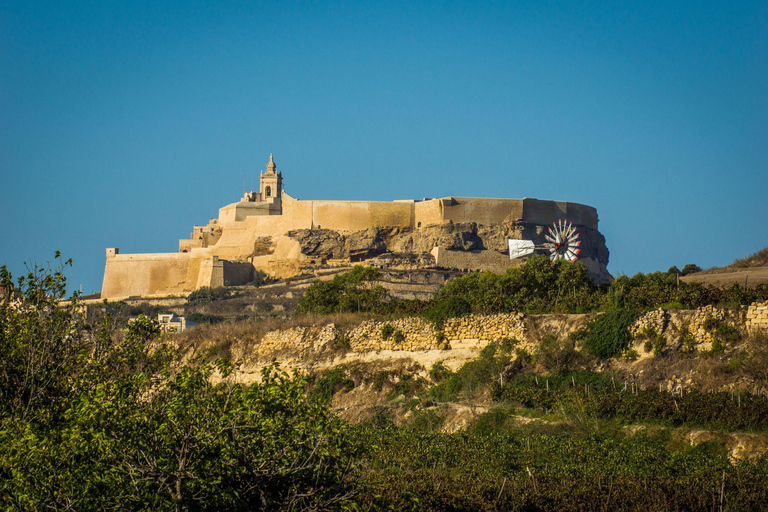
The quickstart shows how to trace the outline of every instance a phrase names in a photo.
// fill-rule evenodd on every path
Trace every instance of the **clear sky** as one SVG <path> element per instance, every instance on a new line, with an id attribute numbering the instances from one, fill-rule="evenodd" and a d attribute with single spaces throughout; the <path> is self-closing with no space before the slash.
<path id="1" fill-rule="evenodd" d="M 248 189 L 273 152 L 287 192 L 296 198 L 386 200 L 454 195 L 568 200 L 596 206 L 611 255 L 608 269 L 615 275 L 660 270 L 693 262 L 703 267 L 727 264 L 768 244 L 768 1 L 676 1 L 340 2 L 64 1 L 0 1 L 0 261 L 18 275 L 26 263 L 51 261 L 55 249 L 74 262 L 69 285 L 88 293 L 100 290 L 107 246 L 124 252 L 177 252 L 179 240 L 242 194 L 244 178 Z"/>

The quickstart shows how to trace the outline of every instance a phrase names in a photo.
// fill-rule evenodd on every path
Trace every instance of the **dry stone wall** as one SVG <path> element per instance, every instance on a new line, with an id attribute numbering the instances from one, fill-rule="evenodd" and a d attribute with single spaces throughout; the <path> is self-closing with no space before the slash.
<path id="1" fill-rule="evenodd" d="M 443 333 L 447 341 L 456 340 L 477 339 L 491 341 L 496 341 L 506 338 L 515 338 L 522 341 L 525 336 L 524 315 L 520 313 L 506 313 L 508 314 L 485 315 L 471 315 L 464 317 L 448 319 L 443 328 Z"/>
<path id="2" fill-rule="evenodd" d="M 351 350 L 360 352 L 372 350 L 430 350 L 447 347 L 438 344 L 437 337 L 431 323 L 421 318 L 415 317 L 408 317 L 386 322 L 369 320 L 362 323 L 352 330 L 348 335 Z M 387 340 L 383 340 L 382 331 L 385 325 L 390 325 L 393 331 Z M 398 342 L 393 334 L 399 331 L 403 334 L 404 339 Z"/>
<path id="3" fill-rule="evenodd" d="M 384 350 L 407 351 L 419 351 L 451 348 L 450 343 L 462 340 L 497 341 L 506 338 L 525 339 L 524 316 L 521 312 L 495 315 L 473 315 L 447 320 L 441 331 L 435 330 L 431 322 L 419 317 L 408 317 L 387 321 L 365 320 L 345 334 L 339 331 L 334 324 L 315 327 L 297 327 L 284 330 L 270 331 L 264 335 L 258 349 L 260 356 L 290 349 L 298 351 L 320 350 L 345 336 L 351 350 L 358 352 Z M 385 325 L 390 333 L 386 340 L 383 336 Z"/>
<path id="4" fill-rule="evenodd" d="M 446 350 L 467 340 L 477 344 L 510 338 L 514 338 L 527 343 L 536 343 L 536 339 L 528 340 L 524 313 L 507 313 L 492 315 L 472 315 L 446 320 L 441 330 L 435 330 L 431 322 L 419 317 L 408 317 L 388 321 L 366 320 L 344 334 L 332 322 L 326 325 L 270 331 L 264 335 L 258 349 L 259 356 L 284 351 L 306 352 L 322 350 L 345 338 L 353 352 L 363 352 L 383 350 L 407 351 Z M 629 329 L 634 338 L 643 338 L 649 329 L 671 341 L 680 340 L 684 327 L 689 331 L 697 345 L 712 343 L 714 334 L 703 326 L 708 319 L 714 319 L 746 330 L 768 329 L 768 301 L 736 309 L 731 309 L 707 306 L 694 310 L 667 310 L 661 309 L 645 312 Z M 386 325 L 391 334 L 384 340 L 383 331 Z"/>
<path id="5" fill-rule="evenodd" d="M 760 303 L 752 303 L 747 309 L 745 317 L 745 323 L 747 330 L 753 332 L 759 330 L 768 331 L 768 301 Z"/>
<path id="6" fill-rule="evenodd" d="M 338 338 L 339 332 L 334 324 L 330 323 L 322 326 L 304 327 L 297 327 L 284 330 L 276 330 L 267 332 L 263 337 L 258 347 L 258 351 L 259 355 L 265 355 L 287 350 L 300 352 L 312 350 L 319 350 L 324 348 Z"/>
<path id="7" fill-rule="evenodd" d="M 759 305 L 754 304 L 746 308 L 730 309 L 709 305 L 693 310 L 668 310 L 660 309 L 647 312 L 638 318 L 630 328 L 630 333 L 636 338 L 644 338 L 649 330 L 661 335 L 670 340 L 675 340 L 682 337 L 683 328 L 687 329 L 696 345 L 712 343 L 714 332 L 705 328 L 705 323 L 711 319 L 731 325 L 739 329 L 747 328 L 747 331 L 762 324 L 768 329 L 768 307 L 761 318 L 759 311 Z"/>

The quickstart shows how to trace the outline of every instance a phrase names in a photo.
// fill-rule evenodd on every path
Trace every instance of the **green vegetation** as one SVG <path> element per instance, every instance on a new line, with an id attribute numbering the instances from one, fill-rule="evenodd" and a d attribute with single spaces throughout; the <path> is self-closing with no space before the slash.
<path id="1" fill-rule="evenodd" d="M 587 275 L 586 269 L 582 264 L 559 260 L 553 263 L 545 256 L 533 256 L 520 267 L 509 269 L 503 275 L 490 272 L 472 273 L 451 280 L 430 300 L 389 300 L 386 291 L 380 286 L 374 286 L 372 282 L 381 277 L 376 269 L 357 266 L 351 272 L 336 276 L 330 281 L 314 281 L 299 302 L 297 313 L 369 312 L 383 317 L 421 315 L 439 329 L 447 319 L 472 314 L 491 314 L 517 311 L 531 314 L 554 313 L 584 313 L 619 310 L 626 312 L 612 314 L 629 318 L 629 311 L 641 311 L 663 307 L 667 309 L 693 309 L 706 305 L 738 306 L 768 299 L 768 286 L 762 284 L 752 288 L 746 288 L 738 284 L 724 289 L 708 285 L 680 281 L 679 276 L 699 269 L 695 264 L 687 264 L 682 272 L 673 266 L 669 271 L 618 277 L 609 285 L 596 286 Z M 622 334 L 613 343 L 607 343 L 604 334 L 590 340 L 597 352 L 609 357 L 621 353 L 626 347 L 626 337 Z"/>
<path id="2" fill-rule="evenodd" d="M 203 287 L 190 293 L 187 298 L 187 303 L 190 305 L 197 305 L 208 304 L 217 300 L 225 299 L 229 297 L 229 291 L 224 287 L 215 288 Z"/>
<path id="3" fill-rule="evenodd" d="M 516 376 L 503 385 L 494 385 L 491 396 L 497 401 L 518 404 L 530 409 L 540 409 L 545 412 L 567 407 L 579 407 L 588 415 L 601 420 L 619 420 L 624 423 L 645 423 L 675 427 L 681 426 L 698 427 L 729 431 L 738 430 L 768 431 L 768 398 L 761 395 L 724 392 L 703 393 L 694 389 L 682 390 L 677 395 L 655 389 L 639 389 L 636 384 L 614 380 L 609 374 L 582 371 L 542 376 L 523 374 Z"/>
<path id="4" fill-rule="evenodd" d="M 768 499 L 768 456 L 733 463 L 719 436 L 735 431 L 768 434 L 768 398 L 758 394 L 645 389 L 607 373 L 577 369 L 598 366 L 595 357 L 630 356 L 627 326 L 649 298 L 686 301 L 668 291 L 668 277 L 635 277 L 601 288 L 579 281 L 579 270 L 569 264 L 526 268 L 497 277 L 476 273 L 461 279 L 422 310 L 441 320 L 470 312 L 503 311 L 527 297 L 528 311 L 565 310 L 578 307 L 567 296 L 589 298 L 587 310 L 602 310 L 582 332 L 565 339 L 546 332 L 531 355 L 513 338 L 491 344 L 454 372 L 441 361 L 431 366 L 428 382 L 413 367 L 364 375 L 349 366 L 331 368 L 308 379 L 273 367 L 264 368 L 260 382 L 244 386 L 234 379 L 235 363 L 184 360 L 162 337 L 155 322 L 143 315 L 121 330 L 106 306 L 93 318 L 82 314 L 76 297 L 65 307 L 64 263 L 54 271 L 35 269 L 15 282 L 3 266 L 0 275 L 0 510 L 20 510 L 329 510 L 360 511 L 399 510 L 454 511 L 669 510 L 763 510 Z M 384 304 L 367 270 L 358 270 L 353 278 L 340 278 L 332 292 L 315 288 L 306 312 L 321 304 L 335 311 L 375 311 Z M 739 340 L 739 333 L 715 318 L 704 322 L 716 342 L 733 354 L 730 363 L 761 383 L 766 383 L 768 352 L 764 338 Z M 356 382 L 386 393 L 387 402 L 365 423 L 350 426 L 328 411 L 332 396 L 355 389 Z M 472 410 L 466 428 L 452 434 L 440 431 L 456 407 Z M 692 446 L 687 433 L 700 427 L 712 430 L 711 441 Z M 650 329 L 644 333 L 653 352 L 663 351 L 666 341 Z M 404 334 L 390 325 L 386 336 L 396 340 Z M 486 411 L 473 404 L 489 397 L 493 404 Z M 683 348 L 692 333 L 680 331 Z M 576 351 L 578 342 L 588 348 L 588 355 Z M 727 356 L 708 356 L 704 361 L 715 362 Z"/>
<path id="5" fill-rule="evenodd" d="M 453 401 L 473 395 L 483 387 L 487 387 L 496 380 L 502 378 L 504 371 L 511 359 L 510 353 L 492 342 L 482 350 L 477 359 L 466 363 L 453 374 L 446 367 L 433 368 L 434 373 L 440 377 L 440 382 L 429 390 L 428 396 L 432 399 L 439 402 Z"/>
<path id="6" fill-rule="evenodd" d="M 0 507 L 4 510 L 178 510 L 329 509 L 348 499 L 352 490 L 348 477 L 356 448 L 348 443 L 347 427 L 330 414 L 322 402 L 307 396 L 304 378 L 272 368 L 264 368 L 260 384 L 240 385 L 229 378 L 236 367 L 220 361 L 213 366 L 198 360 L 186 363 L 158 337 L 157 323 L 142 316 L 121 332 L 115 329 L 109 313 L 93 325 L 80 312 L 76 298 L 66 307 L 57 305 L 66 290 L 61 268 L 52 273 L 36 268 L 15 283 L 4 266 L 0 270 L 0 353 L 3 363 L 0 373 Z M 212 385 L 211 376 L 216 371 L 221 384 Z"/>
<path id="7" fill-rule="evenodd" d="M 345 312 L 370 312 L 386 297 L 386 290 L 378 285 L 372 287 L 371 282 L 380 277 L 381 273 L 377 270 L 369 267 L 355 266 L 352 271 L 336 276 L 329 281 L 315 280 L 308 288 L 298 303 L 296 313 L 327 314 Z"/>
<path id="8" fill-rule="evenodd" d="M 610 358 L 618 355 L 628 348 L 631 341 L 631 336 L 628 329 L 637 317 L 637 310 L 625 308 L 611 310 L 599 316 L 589 323 L 584 334 L 584 346 L 590 352 L 600 358 Z"/>

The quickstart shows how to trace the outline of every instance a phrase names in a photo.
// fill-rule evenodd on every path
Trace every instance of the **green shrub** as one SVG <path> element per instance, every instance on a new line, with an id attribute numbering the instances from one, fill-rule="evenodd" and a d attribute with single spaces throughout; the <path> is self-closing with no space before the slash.
<path id="1" fill-rule="evenodd" d="M 554 335 L 548 334 L 543 336 L 534 354 L 537 364 L 541 365 L 545 370 L 557 373 L 565 371 L 574 366 L 580 361 L 580 355 L 575 348 L 575 343 L 571 340 L 562 340 Z"/>
<path id="2" fill-rule="evenodd" d="M 429 372 L 430 377 L 433 381 L 437 383 L 441 382 L 447 378 L 452 374 L 451 370 L 446 366 L 443 361 L 437 361 L 433 363 L 433 364 Z"/>
<path id="3" fill-rule="evenodd" d="M 468 301 L 461 297 L 450 296 L 444 299 L 437 301 L 424 315 L 427 319 L 431 321 L 436 329 L 439 329 L 447 319 L 469 315 L 472 311 L 472 307 Z"/>
<path id="4" fill-rule="evenodd" d="M 398 344 L 403 343 L 401 342 L 405 341 L 405 337 L 404 333 L 400 330 L 396 330 L 392 335 L 393 339 L 394 342 Z"/>
<path id="5" fill-rule="evenodd" d="M 691 263 L 689 263 L 684 266 L 681 273 L 683 276 L 694 273 L 701 272 L 702 270 L 698 265 Z"/>
<path id="6" fill-rule="evenodd" d="M 394 327 L 390 324 L 389 323 L 385 323 L 381 328 L 381 332 L 382 340 L 387 341 L 392 336 L 395 331 Z"/>
<path id="7" fill-rule="evenodd" d="M 209 314 L 194 312 L 186 315 L 187 320 L 195 322 L 199 324 L 208 324 L 213 325 L 224 321 L 226 319 L 224 317 L 217 315 Z"/>
<path id="8" fill-rule="evenodd" d="M 335 393 L 341 390 L 348 391 L 354 388 L 354 382 L 348 375 L 347 370 L 343 367 L 337 367 L 325 371 L 317 378 L 310 392 L 310 396 L 314 399 L 329 403 Z"/>
<path id="9" fill-rule="evenodd" d="M 584 341 L 585 348 L 594 355 L 601 358 L 608 358 L 620 355 L 629 345 L 632 339 L 628 329 L 638 316 L 637 310 L 632 309 L 614 309 L 599 316 L 588 324 L 587 328 L 588 332 Z"/>
<path id="10" fill-rule="evenodd" d="M 634 361 L 638 359 L 639 355 L 637 351 L 634 348 L 630 347 L 623 352 L 622 357 L 629 361 Z"/>
<path id="11" fill-rule="evenodd" d="M 213 288 L 207 287 L 203 287 L 190 293 L 187 297 L 187 304 L 192 305 L 202 305 L 210 303 L 217 300 L 225 299 L 229 297 L 229 293 L 227 289 L 223 287 Z"/>
<path id="12" fill-rule="evenodd" d="M 687 326 L 682 326 L 679 331 L 679 334 L 682 342 L 682 346 L 681 351 L 688 354 L 695 352 L 696 339 Z"/>
<path id="13" fill-rule="evenodd" d="M 349 350 L 351 347 L 349 339 L 345 334 L 339 334 L 334 340 L 331 346 L 331 350 Z"/>
<path id="14" fill-rule="evenodd" d="M 662 334 L 656 334 L 653 339 L 653 351 L 654 355 L 659 355 L 663 349 L 666 345 L 666 340 Z"/>
<path id="15" fill-rule="evenodd" d="M 447 379 L 429 390 L 430 397 L 437 401 L 451 401 L 463 396 L 470 396 L 484 388 L 490 388 L 493 382 L 499 379 L 510 360 L 510 354 L 498 348 L 496 344 L 492 343 L 481 350 L 479 357 L 464 364 L 454 373 L 448 375 Z"/>
<path id="16" fill-rule="evenodd" d="M 372 282 L 380 277 L 381 273 L 375 268 L 358 266 L 354 267 L 352 271 L 335 276 L 329 281 L 316 280 L 312 282 L 298 302 L 296 312 L 300 314 L 312 313 L 317 314 L 326 314 L 344 312 L 370 312 L 387 296 L 386 290 L 379 285 L 372 286 Z"/>

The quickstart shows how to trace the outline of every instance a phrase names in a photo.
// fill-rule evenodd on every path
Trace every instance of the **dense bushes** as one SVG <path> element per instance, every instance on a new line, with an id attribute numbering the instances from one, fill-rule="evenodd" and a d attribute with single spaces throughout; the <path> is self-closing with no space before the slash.
<path id="1" fill-rule="evenodd" d="M 610 284 L 596 286 L 588 276 L 584 265 L 563 260 L 552 262 L 545 256 L 533 256 L 519 267 L 510 269 L 501 275 L 490 272 L 472 273 L 450 280 L 430 301 L 389 299 L 385 289 L 372 283 L 382 276 L 378 270 L 357 266 L 351 272 L 336 276 L 330 281 L 314 281 L 300 300 L 296 312 L 301 313 L 370 312 L 383 316 L 422 315 L 439 327 L 448 318 L 463 316 L 471 313 L 484 314 L 504 313 L 514 311 L 533 314 L 548 313 L 583 313 L 615 310 L 644 310 L 662 307 L 670 309 L 697 308 L 708 304 L 730 306 L 768 300 L 768 286 L 762 284 L 752 288 L 746 288 L 737 284 L 724 289 L 698 283 L 681 282 L 678 276 L 685 273 L 672 266 L 669 271 L 618 277 Z M 597 350 L 606 353 L 616 350 L 603 346 Z M 696 265 L 685 265 L 686 272 L 694 271 Z"/>
<path id="2" fill-rule="evenodd" d="M 631 338 L 629 328 L 636 319 L 638 315 L 636 310 L 624 308 L 611 310 L 597 317 L 587 325 L 583 334 L 584 347 L 591 353 L 601 358 L 609 358 L 618 355 L 630 346 Z"/>
<path id="3" fill-rule="evenodd" d="M 386 297 L 386 290 L 378 285 L 374 286 L 370 283 L 381 276 L 380 271 L 369 267 L 355 266 L 352 271 L 334 276 L 330 281 L 315 280 L 307 289 L 304 295 L 300 298 L 296 309 L 296 313 L 306 313 L 325 314 L 345 312 L 370 312 Z"/>
<path id="4" fill-rule="evenodd" d="M 199 305 L 208 304 L 217 300 L 222 300 L 229 297 L 229 291 L 224 287 L 213 288 L 207 287 L 203 287 L 190 293 L 187 297 L 187 304 L 192 305 Z"/>
<path id="5" fill-rule="evenodd" d="M 561 407 L 565 404 L 578 404 L 587 413 L 597 418 L 608 419 L 619 419 L 625 422 L 649 422 L 675 426 L 703 427 L 730 430 L 768 430 L 768 398 L 761 395 L 728 393 L 722 392 L 704 393 L 693 389 L 674 394 L 654 389 L 641 390 L 631 383 L 616 382 L 605 374 L 586 372 L 578 372 L 566 374 L 538 377 L 531 375 L 519 375 L 502 386 L 493 386 L 492 397 L 497 401 L 507 401 L 520 404 L 527 408 L 549 410 Z"/>
<path id="6" fill-rule="evenodd" d="M 519 311 L 531 313 L 558 312 L 588 312 L 598 307 L 601 295 L 591 279 L 587 275 L 586 266 L 559 259 L 552 264 L 546 256 L 534 256 L 518 268 L 513 268 L 500 275 L 491 272 L 473 273 L 449 281 L 438 293 L 435 299 L 438 303 L 454 297 L 461 298 L 469 303 L 473 312 L 488 314 L 513 311 Z"/>
<path id="7" fill-rule="evenodd" d="M 711 510 L 713 502 L 723 503 L 723 510 L 762 510 L 768 497 L 768 462 L 765 458 L 731 465 L 723 449 L 707 443 L 694 447 L 684 444 L 674 451 L 668 448 L 672 441 L 670 433 L 661 431 L 655 434 L 626 436 L 620 434 L 552 435 L 522 431 L 475 434 L 464 432 L 453 434 L 423 433 L 386 426 L 379 429 L 355 428 L 360 444 L 366 447 L 362 469 L 357 478 L 360 485 L 359 510 L 491 511 L 496 510 L 525 511 L 559 511 L 608 510 L 622 511 Z"/>
<path id="8" fill-rule="evenodd" d="M 92 325 L 76 305 L 60 307 L 57 300 L 64 296 L 65 281 L 59 270 L 52 275 L 37 268 L 14 284 L 5 267 L 0 267 L 0 337 L 0 510 L 297 510 L 334 508 L 351 496 L 349 474 L 356 451 L 347 441 L 347 427 L 329 412 L 324 402 L 308 397 L 303 377 L 266 367 L 258 383 L 243 386 L 231 379 L 234 366 L 220 361 L 214 366 L 198 361 L 185 362 L 158 337 L 157 323 L 142 316 L 120 333 L 115 330 L 109 314 Z"/>

